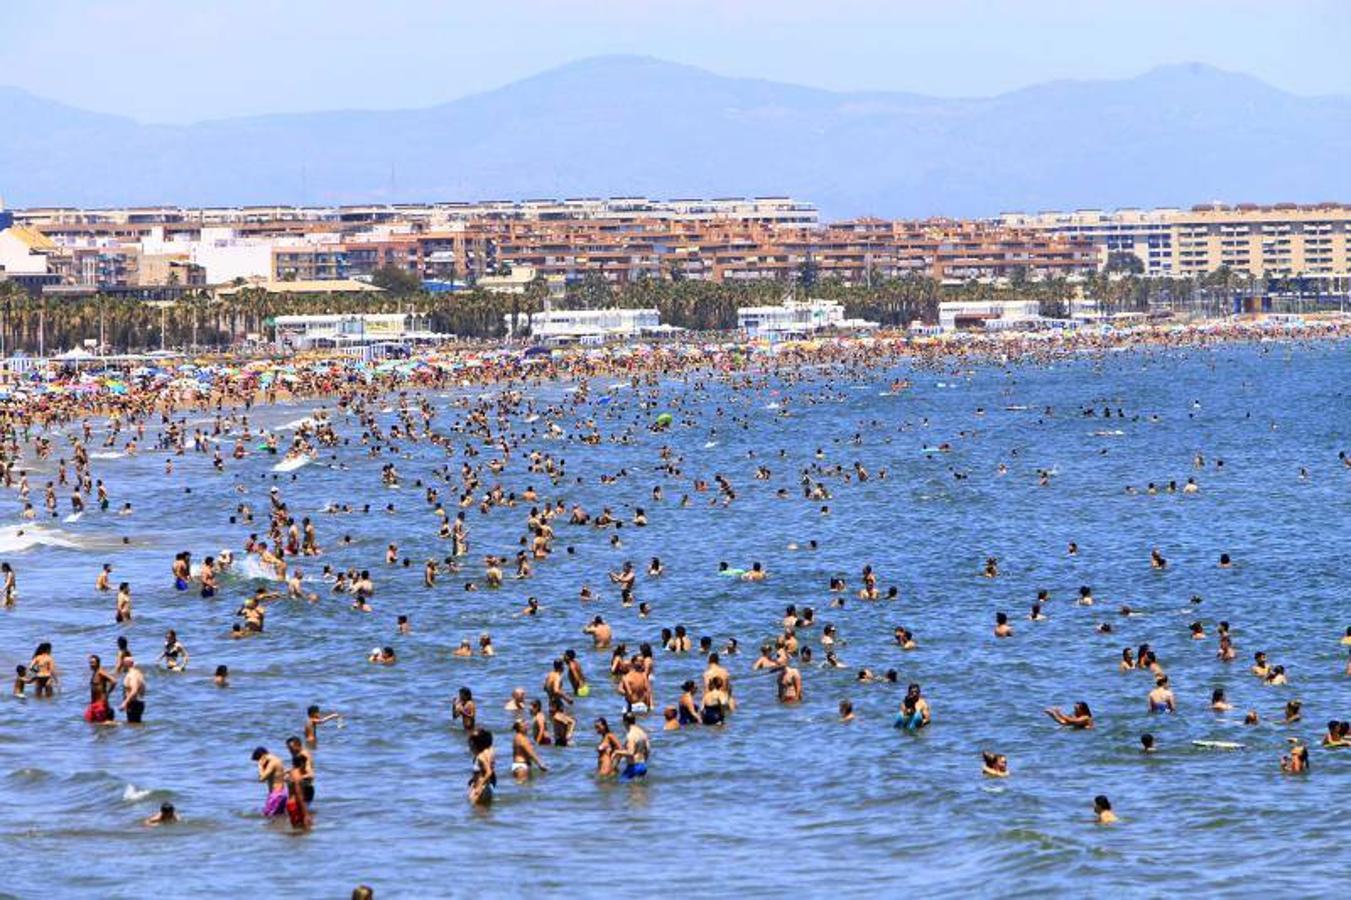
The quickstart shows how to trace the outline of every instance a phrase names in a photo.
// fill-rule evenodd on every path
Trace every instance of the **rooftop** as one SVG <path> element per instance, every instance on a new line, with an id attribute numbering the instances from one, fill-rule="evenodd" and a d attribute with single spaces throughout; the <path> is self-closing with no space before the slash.
<path id="1" fill-rule="evenodd" d="M 363 292 L 380 293 L 382 289 L 373 285 L 349 279 L 336 279 L 334 280 L 311 280 L 255 282 L 237 286 L 232 286 L 219 289 L 217 293 L 223 296 L 231 296 L 245 290 L 259 289 L 271 294 L 312 293 L 356 293 Z"/>

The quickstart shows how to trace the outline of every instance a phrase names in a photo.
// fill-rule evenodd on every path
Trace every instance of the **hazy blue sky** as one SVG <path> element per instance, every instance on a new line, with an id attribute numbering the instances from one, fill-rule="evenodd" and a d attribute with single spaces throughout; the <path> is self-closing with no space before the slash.
<path id="1" fill-rule="evenodd" d="M 498 85 L 564 62 L 603 53 L 640 53 L 697 65 L 725 74 L 754 76 L 839 89 L 897 89 L 944 95 L 986 95 L 1054 78 L 1127 77 L 1167 62 L 1197 61 L 1251 74 L 1297 94 L 1351 93 L 1351 0 L 984 0 L 534 0 L 435 2 L 427 0 L 0 0 L 0 81 L 75 105 L 155 121 L 182 121 L 241 114 L 338 108 L 390 108 L 430 105 Z"/>

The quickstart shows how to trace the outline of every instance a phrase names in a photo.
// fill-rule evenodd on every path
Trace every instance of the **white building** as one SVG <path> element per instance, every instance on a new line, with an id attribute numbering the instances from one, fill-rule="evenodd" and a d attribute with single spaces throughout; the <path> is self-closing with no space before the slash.
<path id="1" fill-rule="evenodd" d="M 611 308 L 594 310 L 549 309 L 535 314 L 528 319 L 531 336 L 545 343 L 560 343 L 573 341 L 600 342 L 609 339 L 636 338 L 645 335 L 654 335 L 676 330 L 661 324 L 658 309 L 623 309 Z M 509 338 L 512 336 L 512 317 L 508 315 L 504 317 Z M 527 325 L 526 316 L 522 314 L 517 324 L 523 326 Z"/>
<path id="2" fill-rule="evenodd" d="M 401 342 L 439 337 L 425 332 L 425 322 L 414 314 L 392 313 L 388 314 L 340 314 L 284 315 L 274 318 L 276 343 L 298 349 L 308 349 L 318 347 L 339 347 L 388 342 Z"/>
<path id="3" fill-rule="evenodd" d="M 982 330 L 998 330 L 1022 328 L 1035 328 L 1045 321 L 1039 314 L 1039 303 L 1035 300 L 994 300 L 990 301 L 947 301 L 939 304 L 939 324 L 943 332 Z"/>
<path id="4" fill-rule="evenodd" d="M 58 251 L 57 245 L 43 234 L 31 228 L 17 225 L 0 230 L 0 269 L 12 275 L 40 275 L 48 273 L 48 254 Z"/>
<path id="5" fill-rule="evenodd" d="M 784 338 L 803 336 L 827 329 L 846 330 L 864 330 L 878 328 L 878 323 L 863 320 L 846 318 L 843 305 L 838 302 L 820 299 L 798 300 L 789 299 L 777 306 L 755 306 L 738 308 L 738 327 L 751 337 Z"/>
<path id="6" fill-rule="evenodd" d="M 267 278 L 271 276 L 273 241 L 266 239 L 239 237 L 233 229 L 217 228 L 203 228 L 200 241 L 193 242 L 189 251 L 191 260 L 204 268 L 206 281 L 210 284 L 224 284 L 238 279 Z"/>

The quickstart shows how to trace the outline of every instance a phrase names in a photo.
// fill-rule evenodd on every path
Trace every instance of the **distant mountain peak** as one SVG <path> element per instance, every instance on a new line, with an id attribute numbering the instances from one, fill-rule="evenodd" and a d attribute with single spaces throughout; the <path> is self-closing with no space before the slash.
<path id="1" fill-rule="evenodd" d="M 1244 73 L 1224 69 L 1198 61 L 1192 61 L 1157 66 L 1131 80 L 1138 82 L 1157 82 L 1173 86 L 1202 83 L 1224 86 L 1242 85 L 1276 93 L 1286 93 L 1254 76 Z"/>
<path id="2" fill-rule="evenodd" d="M 498 88 L 426 109 L 253 116 L 166 128 L 73 109 L 15 89 L 0 88 L 0 184 L 11 204 L 108 206 L 168 201 L 187 205 L 364 202 L 596 195 L 702 196 L 791 195 L 817 203 L 825 216 L 993 215 L 1003 210 L 1189 204 L 1212 198 L 1299 202 L 1351 194 L 1351 97 L 1310 98 L 1279 91 L 1252 77 L 1193 62 L 1162 66 L 1130 79 L 1050 82 L 984 99 L 948 99 L 882 91 L 838 92 L 750 78 L 734 78 L 654 57 L 616 54 L 583 58 Z"/>

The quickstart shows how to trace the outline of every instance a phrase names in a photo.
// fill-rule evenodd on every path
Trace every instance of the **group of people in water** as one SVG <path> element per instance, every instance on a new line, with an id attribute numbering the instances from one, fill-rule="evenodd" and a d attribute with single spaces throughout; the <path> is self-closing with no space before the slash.
<path id="1" fill-rule="evenodd" d="M 215 472 L 235 471 L 231 538 L 240 545 L 203 555 L 181 550 L 168 562 L 164 582 L 180 595 L 239 603 L 229 640 L 255 639 L 268 633 L 268 609 L 282 605 L 292 617 L 333 597 L 377 618 L 379 583 L 410 569 L 424 590 L 502 591 L 579 549 L 560 540 L 569 528 L 606 532 L 610 552 L 623 555 L 625 529 L 642 529 L 669 507 L 733 508 L 742 489 L 725 472 L 686 474 L 691 461 L 671 446 L 670 429 L 702 430 L 715 447 L 721 430 L 750 430 L 750 415 L 718 408 L 716 423 L 701 421 L 662 380 L 673 378 L 702 398 L 713 380 L 741 392 L 775 388 L 774 419 L 832 396 L 831 371 L 865 376 L 890 359 L 858 351 L 827 358 L 824 374 L 787 357 L 767 371 L 706 368 L 664 358 L 621 374 L 618 362 L 590 363 L 612 378 L 626 373 L 633 403 L 598 403 L 591 372 L 578 362 L 576 389 L 564 400 L 537 403 L 527 388 L 541 378 L 516 369 L 502 374 L 489 393 L 436 403 L 431 392 L 375 378 L 357 382 L 317 369 L 299 387 L 325 399 L 325 406 L 293 426 L 289 458 L 327 456 L 329 469 L 347 470 L 361 459 L 383 459 L 379 488 L 400 491 L 390 503 L 333 503 L 311 517 L 298 511 L 306 473 L 272 466 L 280 446 L 275 430 L 258 426 L 250 397 L 233 405 L 223 391 L 198 401 L 212 416 L 206 427 L 189 427 L 178 399 L 140 391 L 108 410 L 54 401 L 32 416 L 11 407 L 1 416 L 0 479 L 16 492 L 23 516 L 34 519 L 32 475 L 51 472 L 41 491 L 48 518 L 58 516 L 60 491 L 67 492 L 74 522 L 86 511 L 86 495 L 112 515 L 112 488 L 92 472 L 96 423 L 111 457 L 154 450 L 165 455 L 166 480 L 186 454 L 210 455 Z M 607 679 L 619 705 L 617 717 L 592 716 L 596 778 L 641 784 L 649 775 L 655 732 L 732 727 L 739 705 L 766 701 L 792 707 L 804 703 L 812 669 L 844 669 L 838 626 L 795 604 L 771 620 L 748 670 L 773 679 L 772 698 L 737 691 L 731 666 L 742 659 L 738 638 L 695 637 L 684 623 L 647 631 L 657 640 L 635 638 L 653 608 L 638 597 L 640 581 L 660 581 L 680 555 L 673 564 L 654 556 L 644 567 L 628 559 L 594 572 L 609 589 L 580 584 L 575 601 L 592 654 L 607 661 Z M 522 783 L 550 770 L 546 751 L 578 744 L 577 719 L 593 694 L 581 653 L 566 647 L 540 674 L 540 697 L 518 687 L 504 703 L 511 732 L 510 779 Z M 147 677 L 127 644 L 136 620 L 131 582 L 116 580 L 117 560 L 102 564 L 93 581 L 95 595 L 114 595 L 110 619 L 123 631 L 111 666 L 90 654 L 87 722 L 101 726 L 146 722 Z M 286 736 L 282 753 L 261 745 L 252 751 L 266 818 L 286 816 L 296 830 L 314 823 L 316 753 L 320 726 L 341 716 L 310 706 L 300 734 Z M 651 444 L 658 479 L 643 505 L 621 513 L 608 506 L 593 514 L 566 495 L 577 474 L 608 487 L 637 476 L 638 471 L 596 472 L 584 468 L 585 448 L 604 442 L 645 446 Z M 477 807 L 490 804 L 498 788 L 497 740 L 469 686 L 459 689 L 446 715 L 464 738 L 470 762 L 466 798 Z M 412 493 L 433 521 L 425 534 L 393 534 L 382 559 L 345 566 L 327 560 L 350 552 L 352 536 L 338 533 L 344 515 L 400 515 L 399 501 Z M 920 646 L 909 627 L 888 625 L 894 659 L 858 670 L 855 683 L 906 684 L 888 724 L 903 735 L 920 735 L 936 718 L 921 684 L 899 678 L 900 658 Z M 813 515 L 828 516 L 834 493 L 889 476 L 853 460 L 830 463 L 819 449 L 796 475 L 796 488 L 773 485 L 774 497 L 801 499 Z M 828 609 L 843 611 L 848 604 L 903 610 L 900 588 L 881 584 L 878 569 L 860 559 L 857 574 L 838 574 L 822 587 Z M 1149 672 L 1153 684 L 1142 704 L 1143 717 L 1177 715 L 1180 704 L 1156 652 L 1148 643 L 1122 650 L 1120 670 Z M 49 700 L 62 679 L 50 642 L 44 641 L 16 672 L 14 695 Z M 471 517 L 516 510 L 522 525 L 515 548 L 476 554 Z M 658 652 L 700 655 L 705 668 L 659 704 L 656 675 Z M 709 578 L 730 578 L 769 595 L 774 586 L 773 561 L 740 568 L 724 561 Z M 413 632 L 410 616 L 389 616 L 393 637 L 370 650 L 368 665 L 398 666 L 397 637 Z M 154 665 L 163 673 L 186 673 L 192 656 L 172 628 Z M 1057 725 L 1083 732 L 1096 724 L 1087 700 L 1045 710 Z M 426 444 L 449 460 L 419 474 L 400 472 L 409 444 Z M 753 481 L 773 483 L 787 453 L 749 452 Z M 1295 738 L 1279 764 L 1290 775 L 1310 773 L 1309 747 Z M 1288 684 L 1287 671 L 1258 651 L 1251 672 L 1267 686 Z M 461 640 L 451 657 L 496 657 L 491 633 Z M 985 749 L 978 768 L 988 778 L 1010 778 L 1010 760 L 996 749 Z M 1229 624 L 1215 625 L 1218 664 L 1233 663 L 1238 654 Z M 399 545 L 425 539 L 444 542 L 445 552 L 416 563 Z M 514 615 L 527 619 L 574 600 L 530 597 Z M 1330 721 L 1321 744 L 1329 750 L 1351 746 L 1346 721 Z M 5 606 L 19 603 L 17 572 L 8 560 L 0 564 Z M 992 636 L 1000 642 L 1020 639 L 1007 611 L 997 611 Z M 262 509 L 252 508 L 248 486 L 254 475 L 273 480 Z M 1044 590 L 1031 605 L 1030 622 L 1046 621 L 1052 598 Z M 633 616 L 620 635 L 601 608 L 610 605 Z M 1115 822 L 1110 800 L 1100 795 L 1092 803 L 1097 822 Z M 838 699 L 838 720 L 847 724 L 861 720 L 852 699 Z M 180 817 L 170 804 L 146 824 L 169 825 Z M 442 372 L 417 387 L 448 390 L 455 384 Z M 1170 564 L 1157 547 L 1149 549 L 1147 565 L 1162 571 Z M 978 573 L 999 579 L 1000 560 L 990 555 Z M 230 685 L 228 664 L 213 668 L 214 687 Z M 1300 705 L 1292 700 L 1283 713 L 1287 726 L 1300 721 Z M 1192 640 L 1211 639 L 1199 619 L 1188 626 Z M 1210 698 L 1213 712 L 1230 708 L 1221 690 Z M 1093 606 L 1092 588 L 1084 586 L 1074 603 Z M 1159 751 L 1154 734 L 1143 734 L 1143 752 Z M 262 473 L 247 468 L 258 453 L 269 465 Z M 909 391 L 911 382 L 895 379 L 890 393 Z M 843 444 L 852 449 L 865 443 L 861 433 Z M 1040 470 L 1037 483 L 1049 486 L 1051 472 Z M 816 539 L 786 550 L 815 550 Z M 1199 493 L 1194 477 L 1179 492 Z M 1351 655 L 1351 627 L 1341 641 Z M 573 459 L 557 450 L 570 443 Z"/>

